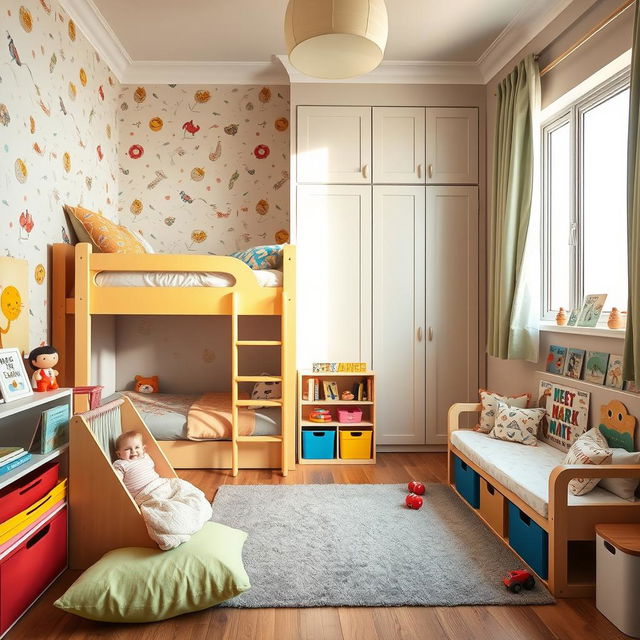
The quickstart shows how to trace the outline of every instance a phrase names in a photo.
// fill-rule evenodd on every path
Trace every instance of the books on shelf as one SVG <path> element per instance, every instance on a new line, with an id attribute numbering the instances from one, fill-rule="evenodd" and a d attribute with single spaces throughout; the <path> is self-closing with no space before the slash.
<path id="1" fill-rule="evenodd" d="M 27 462 L 32 458 L 32 454 L 28 452 L 23 451 L 21 454 L 15 457 L 10 460 L 0 464 L 0 475 L 7 473 Z"/>
<path id="2" fill-rule="evenodd" d="M 68 403 L 50 408 L 42 412 L 41 417 L 35 430 L 28 451 L 44 454 L 48 453 L 62 446 L 68 442 L 68 432 L 70 413 L 70 409 Z"/>
<path id="3" fill-rule="evenodd" d="M 19 456 L 24 452 L 24 448 L 20 447 L 0 447 L 0 465 L 1 465 Z"/>

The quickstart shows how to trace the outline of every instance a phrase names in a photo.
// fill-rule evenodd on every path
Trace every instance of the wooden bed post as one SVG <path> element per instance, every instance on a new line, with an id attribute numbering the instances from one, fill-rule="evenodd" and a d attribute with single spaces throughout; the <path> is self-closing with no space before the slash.
<path id="1" fill-rule="evenodd" d="M 289 245 L 284 248 L 283 259 L 282 325 L 281 332 L 281 374 L 283 376 L 282 391 L 282 472 L 285 477 L 290 469 L 295 469 L 296 453 L 295 449 L 296 363 L 296 319 L 295 315 L 296 283 L 296 246 Z"/>
<path id="2" fill-rule="evenodd" d="M 75 248 L 75 370 L 74 381 L 76 386 L 83 386 L 90 385 L 91 371 L 91 329 L 90 298 L 90 263 L 92 247 L 89 243 L 78 243 Z M 88 407 L 88 397 L 80 396 L 76 401 L 75 411 L 86 411 Z"/>

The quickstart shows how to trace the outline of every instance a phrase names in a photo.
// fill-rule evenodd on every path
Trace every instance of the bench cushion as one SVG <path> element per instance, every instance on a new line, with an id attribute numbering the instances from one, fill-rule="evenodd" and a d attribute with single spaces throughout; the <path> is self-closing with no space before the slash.
<path id="1" fill-rule="evenodd" d="M 566 454 L 541 441 L 534 447 L 525 446 L 515 443 L 491 439 L 485 434 L 469 430 L 458 430 L 451 433 L 451 443 L 472 462 L 516 495 L 543 517 L 548 518 L 548 484 L 550 474 L 554 467 L 562 464 Z M 628 502 L 606 490 L 596 487 L 592 492 L 582 496 L 568 495 L 569 505 L 585 505 L 598 503 L 614 504 L 618 503 L 623 504 Z"/>

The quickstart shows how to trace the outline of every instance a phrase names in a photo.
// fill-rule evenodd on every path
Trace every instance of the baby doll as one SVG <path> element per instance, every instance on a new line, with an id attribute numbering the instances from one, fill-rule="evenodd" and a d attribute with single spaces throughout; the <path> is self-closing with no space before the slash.
<path id="1" fill-rule="evenodd" d="M 55 390 L 59 388 L 57 381 L 58 372 L 52 368 L 57 365 L 59 358 L 57 350 L 51 346 L 41 346 L 31 351 L 29 355 L 29 362 L 34 370 L 32 377 L 32 385 L 33 389 L 39 392 L 43 392 L 51 390 Z"/>
<path id="2" fill-rule="evenodd" d="M 212 514 L 212 507 L 200 490 L 188 482 L 179 478 L 163 478 L 156 472 L 153 459 L 146 453 L 142 433 L 135 431 L 128 431 L 121 434 L 116 441 L 116 452 L 119 458 L 112 466 L 139 507 L 149 534 L 162 550 L 171 549 L 186 541 L 195 533 L 199 531 Z"/>

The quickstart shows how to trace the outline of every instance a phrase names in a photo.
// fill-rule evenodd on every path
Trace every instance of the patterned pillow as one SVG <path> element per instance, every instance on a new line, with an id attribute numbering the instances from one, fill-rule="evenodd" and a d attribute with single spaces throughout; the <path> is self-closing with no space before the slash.
<path id="1" fill-rule="evenodd" d="M 282 255 L 283 245 L 266 245 L 251 248 L 231 254 L 231 256 L 241 260 L 250 267 L 255 270 L 268 269 L 280 269 L 282 262 Z"/>
<path id="2" fill-rule="evenodd" d="M 612 455 L 611 449 L 601 448 L 593 438 L 589 437 L 582 437 L 575 441 L 567 453 L 563 463 L 567 465 L 578 464 L 582 465 L 589 464 L 595 465 L 611 463 Z M 569 484 L 569 491 L 574 495 L 583 495 L 593 490 L 600 481 L 600 478 L 573 478 Z"/>
<path id="3" fill-rule="evenodd" d="M 495 424 L 488 436 L 497 439 L 519 443 L 531 446 L 536 446 L 538 429 L 541 421 L 546 412 L 545 409 L 539 408 L 526 409 L 526 408 L 511 407 L 502 401 L 497 401 L 497 413 L 495 419 Z"/>
<path id="4" fill-rule="evenodd" d="M 282 390 L 281 382 L 257 382 L 252 390 L 251 399 L 256 400 L 269 400 L 280 399 L 282 396 Z M 265 407 L 259 406 L 255 406 L 251 409 L 259 409 Z M 268 376 L 268 373 L 262 373 L 261 376 Z"/>
<path id="5" fill-rule="evenodd" d="M 482 405 L 482 409 L 480 413 L 480 421 L 475 430 L 485 433 L 489 433 L 493 429 L 497 410 L 497 402 L 501 401 L 512 407 L 524 408 L 528 407 L 531 394 L 527 393 L 516 396 L 503 396 L 480 388 L 479 392 Z"/>
<path id="6" fill-rule="evenodd" d="M 120 226 L 98 213 L 79 207 L 73 207 L 66 205 L 65 210 L 80 241 L 84 241 L 88 238 L 96 251 L 104 253 L 144 254 L 145 250 L 141 243 L 132 235 L 126 227 Z"/>

